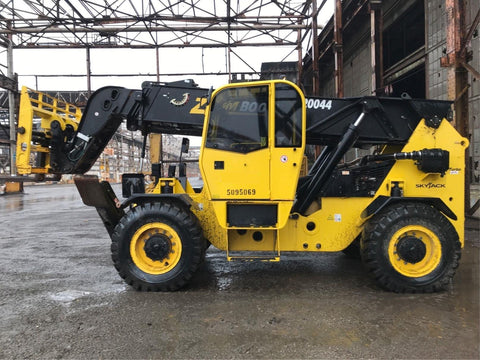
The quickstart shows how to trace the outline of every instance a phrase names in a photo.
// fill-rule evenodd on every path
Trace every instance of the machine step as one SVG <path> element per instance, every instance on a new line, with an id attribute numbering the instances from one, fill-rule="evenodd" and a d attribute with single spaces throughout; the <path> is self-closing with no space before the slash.
<path id="1" fill-rule="evenodd" d="M 280 261 L 280 253 L 275 251 L 276 252 L 266 251 L 229 251 L 227 255 L 227 261 L 235 261 L 250 262 L 255 261 L 276 262 Z"/>

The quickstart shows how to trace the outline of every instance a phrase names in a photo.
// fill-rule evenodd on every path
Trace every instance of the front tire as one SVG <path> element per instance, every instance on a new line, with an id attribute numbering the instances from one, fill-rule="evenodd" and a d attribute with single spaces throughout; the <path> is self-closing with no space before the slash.
<path id="1" fill-rule="evenodd" d="M 361 241 L 361 254 L 363 262 L 381 287 L 394 292 L 428 293 L 446 289 L 450 283 L 458 266 L 461 253 L 458 235 L 453 226 L 439 211 L 427 205 L 419 203 L 404 203 L 390 207 L 375 216 L 364 228 Z"/>
<path id="2" fill-rule="evenodd" d="M 135 207 L 123 217 L 113 232 L 111 248 L 113 262 L 119 274 L 126 282 L 137 290 L 154 291 L 175 291 L 186 285 L 196 271 L 204 256 L 204 241 L 201 229 L 197 219 L 189 210 L 172 203 L 157 203 L 153 204 L 146 204 Z"/>

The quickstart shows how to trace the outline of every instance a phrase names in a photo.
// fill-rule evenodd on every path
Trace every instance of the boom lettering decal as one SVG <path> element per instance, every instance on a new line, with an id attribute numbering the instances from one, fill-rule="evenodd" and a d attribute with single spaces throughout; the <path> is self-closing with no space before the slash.
<path id="1" fill-rule="evenodd" d="M 198 97 L 194 100 L 198 103 L 190 110 L 190 114 L 198 114 L 203 115 L 205 111 L 203 108 L 200 108 L 205 105 L 207 101 L 207 98 L 202 97 Z"/>
<path id="2" fill-rule="evenodd" d="M 226 102 L 222 104 L 223 109 L 227 111 L 233 112 L 237 111 L 239 112 L 258 113 L 262 113 L 266 112 L 267 108 L 267 103 L 265 102 L 260 103 L 253 101 L 237 101 L 233 102 Z"/>
<path id="3" fill-rule="evenodd" d="M 326 110 L 331 110 L 332 106 L 332 100 L 321 99 L 315 98 L 310 98 L 306 99 L 306 108 L 309 109 L 319 109 L 319 108 L 323 110 L 328 109 Z"/>

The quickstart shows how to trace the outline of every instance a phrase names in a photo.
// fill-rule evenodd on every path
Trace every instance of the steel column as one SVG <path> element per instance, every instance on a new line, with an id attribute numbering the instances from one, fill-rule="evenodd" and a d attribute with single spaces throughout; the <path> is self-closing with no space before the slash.
<path id="1" fill-rule="evenodd" d="M 334 49 L 335 71 L 335 86 L 336 96 L 342 98 L 344 95 L 343 72 L 343 37 L 342 14 L 342 0 L 335 0 L 334 21 Z"/>
<path id="2" fill-rule="evenodd" d="M 160 64 L 159 51 L 159 47 L 156 47 L 156 81 L 159 82 L 160 82 Z"/>
<path id="3" fill-rule="evenodd" d="M 301 86 L 303 75 L 303 63 L 302 42 L 302 34 L 301 30 L 297 30 L 297 52 L 298 56 L 297 63 L 297 85 Z"/>
<path id="4" fill-rule="evenodd" d="M 441 65 L 448 68 L 448 76 L 447 85 L 448 99 L 453 100 L 455 109 L 454 126 L 462 136 L 469 138 L 469 113 L 468 88 L 468 72 L 462 64 L 466 62 L 466 52 L 461 50 L 464 50 L 466 30 L 465 17 L 465 4 L 463 0 L 445 0 L 447 21 L 446 26 L 446 56 L 441 59 Z M 469 151 L 467 148 L 465 156 L 466 161 L 465 168 L 465 207 L 467 214 L 470 209 L 470 160 Z"/>
<path id="5" fill-rule="evenodd" d="M 88 96 L 90 96 L 92 92 L 91 89 L 91 62 L 90 51 L 90 47 L 86 47 L 86 54 L 87 80 L 87 88 Z"/>
<path id="6" fill-rule="evenodd" d="M 320 88 L 319 63 L 319 59 L 318 26 L 317 21 L 318 15 L 317 0 L 312 0 L 312 45 L 313 49 L 312 68 L 313 73 L 312 80 L 312 95 L 317 96 L 319 95 Z M 321 152 L 321 147 L 317 145 L 315 148 L 315 159 L 319 156 Z"/>
<path id="7" fill-rule="evenodd" d="M 383 95 L 383 34 L 382 36 L 383 28 L 383 12 L 382 10 L 381 1 L 375 1 L 371 0 L 370 3 L 371 36 L 371 63 L 372 69 L 371 86 L 372 94 L 377 95 Z"/>
<path id="8" fill-rule="evenodd" d="M 474 77 L 478 80 L 480 80 L 480 72 L 478 71 L 466 62 L 467 60 L 466 48 L 467 44 L 471 41 L 472 37 L 480 22 L 480 9 L 479 9 L 471 26 L 463 42 L 460 52 L 462 55 L 461 62 L 463 67 L 465 67 L 472 75 Z"/>
<path id="9" fill-rule="evenodd" d="M 227 49 L 226 47 L 227 55 L 227 68 L 229 83 L 233 82 L 232 81 L 231 66 L 231 5 L 230 0 L 227 0 Z"/>
<path id="10" fill-rule="evenodd" d="M 318 18 L 317 0 L 312 0 L 312 41 L 313 51 L 312 68 L 313 72 L 312 85 L 312 91 L 314 96 L 319 95 L 320 84 L 319 83 L 319 63 L 318 65 L 319 57 L 318 31 L 317 16 Z"/>
<path id="11" fill-rule="evenodd" d="M 12 89 L 8 89 L 9 116 L 9 125 L 10 129 L 9 133 L 10 137 L 10 175 L 16 175 L 15 156 L 16 150 L 16 143 L 15 108 L 16 110 L 14 92 Z M 7 37 L 7 77 L 12 80 L 16 79 L 15 78 L 13 68 L 13 43 L 12 36 L 10 33 Z M 10 20 L 7 23 L 7 27 L 10 28 L 12 24 Z"/>

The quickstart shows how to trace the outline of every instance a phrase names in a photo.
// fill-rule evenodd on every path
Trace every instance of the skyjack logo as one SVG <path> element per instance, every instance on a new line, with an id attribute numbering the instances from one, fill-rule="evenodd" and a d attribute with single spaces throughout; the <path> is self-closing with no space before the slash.
<path id="1" fill-rule="evenodd" d="M 446 188 L 446 184 L 440 184 L 429 183 L 425 184 L 416 184 L 416 188 L 432 189 L 433 188 L 439 189 L 440 188 Z"/>

